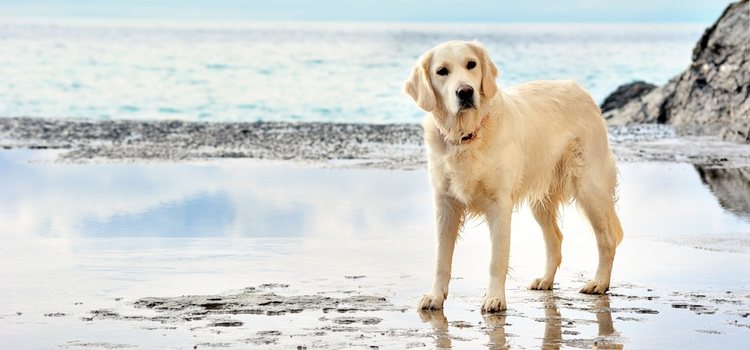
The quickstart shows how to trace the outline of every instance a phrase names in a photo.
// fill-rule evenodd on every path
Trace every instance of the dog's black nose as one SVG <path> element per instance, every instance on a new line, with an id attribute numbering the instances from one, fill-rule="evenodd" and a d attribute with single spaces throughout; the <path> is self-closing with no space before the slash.
<path id="1" fill-rule="evenodd" d="M 456 92 L 456 93 L 460 100 L 466 101 L 467 100 L 471 100 L 473 96 L 474 91 L 472 87 L 467 85 L 462 85 Z"/>

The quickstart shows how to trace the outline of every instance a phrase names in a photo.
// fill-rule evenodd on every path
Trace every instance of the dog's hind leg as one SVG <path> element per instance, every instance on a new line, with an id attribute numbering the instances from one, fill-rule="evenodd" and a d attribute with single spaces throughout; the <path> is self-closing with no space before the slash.
<path id="1" fill-rule="evenodd" d="M 543 277 L 533 280 L 529 286 L 529 289 L 536 290 L 551 290 L 553 285 L 556 272 L 561 262 L 562 257 L 561 253 L 562 235 L 557 222 L 557 211 L 559 207 L 559 203 L 548 200 L 535 203 L 531 206 L 532 212 L 536 220 L 539 224 L 543 233 L 546 250 L 546 269 Z"/>
<path id="2" fill-rule="evenodd" d="M 589 220 L 592 226 L 596 238 L 599 256 L 599 261 L 597 270 L 593 279 L 588 282 L 580 291 L 589 294 L 604 294 L 609 288 L 612 269 L 616 248 L 622 238 L 622 230 L 620 226 L 620 222 L 614 208 L 614 201 L 611 194 L 601 194 L 599 195 L 589 195 L 579 196 L 578 201 Z"/>

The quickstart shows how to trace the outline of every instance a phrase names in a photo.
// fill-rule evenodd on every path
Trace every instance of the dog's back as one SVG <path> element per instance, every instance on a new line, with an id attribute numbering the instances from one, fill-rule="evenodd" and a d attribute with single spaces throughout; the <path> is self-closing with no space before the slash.
<path id="1" fill-rule="evenodd" d="M 574 81 L 563 80 L 559 81 L 536 81 L 503 90 L 503 118 L 515 128 L 523 155 L 523 176 L 518 194 L 532 203 L 547 201 L 565 202 L 577 196 L 583 177 L 595 177 L 601 190 L 609 191 L 613 196 L 616 183 L 616 169 L 607 139 L 607 130 L 599 108 L 587 92 Z"/>

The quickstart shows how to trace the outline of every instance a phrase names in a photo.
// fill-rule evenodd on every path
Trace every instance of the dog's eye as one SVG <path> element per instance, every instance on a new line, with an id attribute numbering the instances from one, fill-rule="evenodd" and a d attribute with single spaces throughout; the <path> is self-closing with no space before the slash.
<path id="1" fill-rule="evenodd" d="M 476 62 L 474 61 L 469 61 L 466 66 L 467 69 L 470 70 L 476 67 Z"/>
<path id="2" fill-rule="evenodd" d="M 437 72 L 438 75 L 445 76 L 449 74 L 449 70 L 447 68 L 443 67 L 444 68 L 440 68 Z"/>

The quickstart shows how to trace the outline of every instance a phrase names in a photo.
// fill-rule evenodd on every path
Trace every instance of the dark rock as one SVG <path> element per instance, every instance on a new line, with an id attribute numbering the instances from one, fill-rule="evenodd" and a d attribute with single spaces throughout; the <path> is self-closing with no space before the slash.
<path id="1" fill-rule="evenodd" d="M 653 84 L 642 81 L 636 81 L 619 86 L 613 93 L 607 96 L 601 106 L 602 113 L 608 111 L 622 107 L 632 100 L 637 99 L 655 89 L 657 86 Z"/>
<path id="2" fill-rule="evenodd" d="M 395 310 L 395 306 L 387 301 L 386 297 L 369 295 L 358 295 L 340 298 L 317 295 L 282 295 L 264 291 L 260 288 L 247 288 L 240 293 L 221 295 L 194 295 L 164 298 L 160 297 L 147 297 L 136 300 L 133 305 L 139 308 L 149 308 L 162 315 L 160 320 L 175 320 L 194 321 L 204 319 L 209 316 L 247 314 L 263 314 L 271 316 L 283 315 L 287 313 L 297 313 L 307 310 L 323 310 L 341 308 L 347 308 L 353 312 Z M 90 312 L 93 319 L 120 319 L 124 317 L 109 310 L 95 310 Z M 341 317 L 343 324 L 349 319 L 362 324 L 378 324 L 381 319 L 374 317 Z M 213 327 L 232 327 L 237 326 L 232 319 L 215 321 Z M 141 318 L 153 320 L 153 316 L 134 316 Z M 225 326 L 224 321 L 230 322 Z"/>
<path id="3" fill-rule="evenodd" d="M 240 321 L 234 320 L 220 320 L 208 324 L 209 327 L 241 327 L 244 323 Z"/>
<path id="4" fill-rule="evenodd" d="M 376 317 L 337 317 L 332 320 L 333 323 L 340 324 L 347 324 L 360 323 L 364 325 L 372 325 L 380 323 L 382 320 L 382 318 Z"/>
<path id="5" fill-rule="evenodd" d="M 279 336 L 282 334 L 281 331 L 275 330 L 269 330 L 265 331 L 258 331 L 257 334 L 261 336 Z"/>
<path id="6" fill-rule="evenodd" d="M 719 135 L 725 140 L 750 143 L 750 3 L 746 0 L 742 0 L 729 5 L 715 24 L 707 29 L 693 50 L 693 62 L 683 73 L 673 78 L 666 84 L 637 99 L 632 100 L 621 107 L 604 112 L 604 116 L 611 125 L 624 125 L 636 123 L 664 123 L 673 125 L 681 134 L 692 135 Z"/>
<path id="7" fill-rule="evenodd" d="M 347 279 L 359 279 L 364 278 L 367 276 L 361 275 L 351 275 L 349 276 L 343 276 Z"/>

